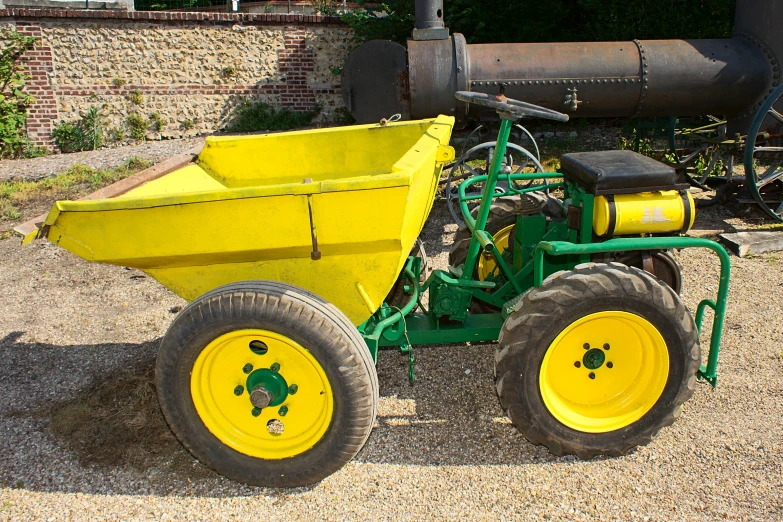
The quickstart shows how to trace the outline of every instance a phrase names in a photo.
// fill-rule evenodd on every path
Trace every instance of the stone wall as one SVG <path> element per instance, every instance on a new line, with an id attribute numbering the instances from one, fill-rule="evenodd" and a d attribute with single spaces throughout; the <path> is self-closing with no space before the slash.
<path id="1" fill-rule="evenodd" d="M 334 120 L 342 106 L 339 71 L 350 47 L 351 31 L 337 20 L 302 15 L 97 11 L 40 9 L 0 9 L 0 24 L 14 24 L 18 31 L 41 38 L 39 44 L 23 58 L 31 78 L 27 88 L 37 98 L 28 118 L 28 135 L 37 143 L 50 146 L 52 128 L 59 121 L 77 120 L 89 108 L 95 106 L 101 110 L 115 135 L 129 135 L 129 115 L 158 118 L 163 124 L 158 131 L 152 124 L 147 131 L 150 139 L 186 136 L 213 132 L 225 126 L 237 104 L 245 100 L 263 101 L 280 108 L 298 111 L 321 109 L 320 121 Z"/>

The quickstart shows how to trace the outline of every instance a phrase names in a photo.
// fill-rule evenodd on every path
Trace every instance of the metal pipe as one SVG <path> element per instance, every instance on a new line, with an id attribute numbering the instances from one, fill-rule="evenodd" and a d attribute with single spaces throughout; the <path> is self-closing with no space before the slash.
<path id="1" fill-rule="evenodd" d="M 442 0 L 416 0 L 416 29 L 407 49 L 387 49 L 369 42 L 352 53 L 344 70 L 343 95 L 349 110 L 360 123 L 372 122 L 396 112 L 418 119 L 445 114 L 456 116 L 458 127 L 480 117 L 480 110 L 454 99 L 455 91 L 497 92 L 501 83 L 508 83 L 507 96 L 580 117 L 684 116 L 713 114 L 728 117 L 730 134 L 745 131 L 754 112 L 779 83 L 780 73 L 779 59 L 783 58 L 783 35 L 773 22 L 783 18 L 783 3 L 763 0 L 738 0 L 736 32 L 732 39 L 700 40 L 654 40 L 619 42 L 492 44 L 467 45 L 463 35 L 446 36 L 449 30 L 442 26 Z M 373 71 L 370 78 L 362 68 Z"/>
<path id="2" fill-rule="evenodd" d="M 440 40 L 449 38 L 449 32 L 445 25 L 443 17 L 443 0 L 415 0 L 415 27 L 413 31 L 413 40 Z"/>

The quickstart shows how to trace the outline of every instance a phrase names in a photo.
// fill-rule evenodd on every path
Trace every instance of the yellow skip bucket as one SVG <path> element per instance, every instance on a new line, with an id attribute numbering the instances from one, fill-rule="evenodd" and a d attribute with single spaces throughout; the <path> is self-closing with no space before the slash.
<path id="1" fill-rule="evenodd" d="M 243 280 L 274 280 L 300 286 L 332 302 L 358 326 L 375 312 L 392 287 L 430 211 L 443 164 L 453 159 L 453 150 L 448 144 L 455 119 L 442 115 L 436 119 L 237 137 L 209 137 L 203 150 L 192 163 L 111 198 L 57 202 L 37 231 L 24 230 L 28 240 L 42 236 L 87 260 L 139 268 L 188 301 L 219 286 Z"/>

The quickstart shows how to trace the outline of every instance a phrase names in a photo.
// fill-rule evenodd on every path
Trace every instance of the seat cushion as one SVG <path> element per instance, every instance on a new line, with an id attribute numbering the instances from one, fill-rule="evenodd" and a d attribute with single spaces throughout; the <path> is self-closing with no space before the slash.
<path id="1" fill-rule="evenodd" d="M 628 150 L 614 150 L 594 152 L 572 153 L 561 156 L 561 170 L 566 180 L 575 182 L 594 194 L 613 194 L 643 192 L 680 188 L 675 169 L 653 159 Z"/>

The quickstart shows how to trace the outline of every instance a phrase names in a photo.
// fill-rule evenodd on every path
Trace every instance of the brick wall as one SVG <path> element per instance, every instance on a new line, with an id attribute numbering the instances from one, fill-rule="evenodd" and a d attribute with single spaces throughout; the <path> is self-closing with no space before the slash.
<path id="1" fill-rule="evenodd" d="M 337 20 L 305 15 L 97 11 L 46 9 L 0 9 L 0 24 L 13 24 L 19 32 L 40 38 L 38 45 L 22 58 L 30 77 L 27 89 L 37 99 L 28 117 L 28 136 L 41 145 L 51 145 L 51 131 L 56 122 L 76 120 L 93 105 L 100 109 L 114 135 L 128 134 L 128 115 L 135 114 L 147 118 L 156 112 L 163 124 L 160 130 L 149 129 L 148 139 L 169 138 L 213 132 L 225 126 L 237 104 L 245 100 L 260 100 L 285 109 L 305 111 L 321 107 L 321 121 L 333 120 L 341 110 L 340 77 L 333 72 L 342 66 L 350 46 L 351 31 Z"/>

